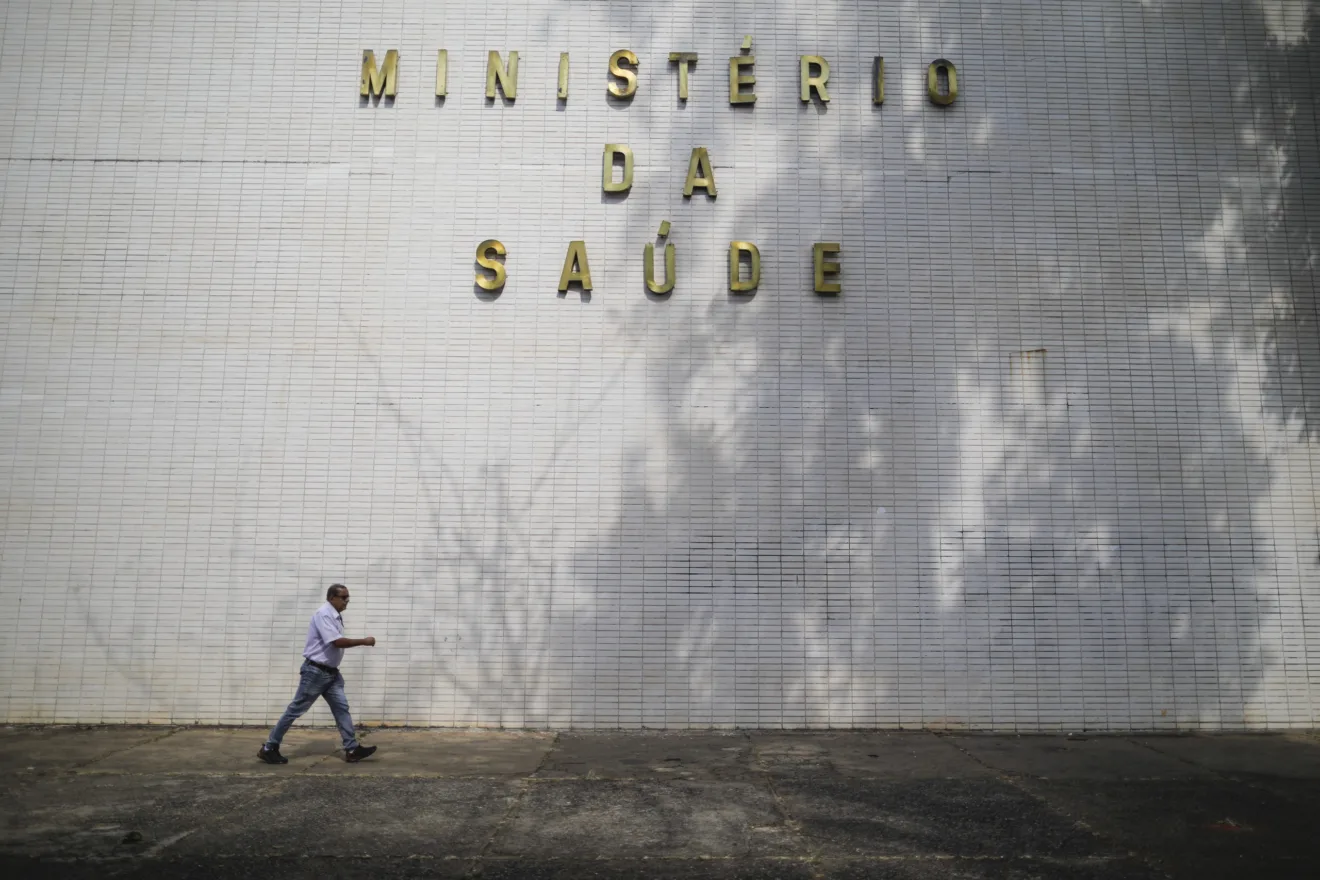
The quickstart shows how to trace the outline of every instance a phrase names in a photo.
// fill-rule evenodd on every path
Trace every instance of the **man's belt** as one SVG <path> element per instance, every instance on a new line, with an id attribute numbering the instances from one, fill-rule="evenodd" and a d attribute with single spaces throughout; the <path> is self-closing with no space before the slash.
<path id="1" fill-rule="evenodd" d="M 338 674 L 340 669 L 309 659 L 311 658 L 305 658 L 306 662 L 320 669 L 332 674 Z"/>

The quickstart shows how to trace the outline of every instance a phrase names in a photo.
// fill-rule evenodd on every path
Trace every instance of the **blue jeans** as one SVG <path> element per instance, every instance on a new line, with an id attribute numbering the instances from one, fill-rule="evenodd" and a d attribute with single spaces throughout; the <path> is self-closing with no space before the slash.
<path id="1" fill-rule="evenodd" d="M 306 713 L 319 697 L 324 697 L 331 710 L 340 734 L 344 749 L 350 750 L 358 746 L 344 688 L 343 675 L 328 672 L 305 660 L 300 671 L 300 682 L 295 697 L 270 733 L 266 746 L 278 747 L 287 731 L 297 719 Z"/>

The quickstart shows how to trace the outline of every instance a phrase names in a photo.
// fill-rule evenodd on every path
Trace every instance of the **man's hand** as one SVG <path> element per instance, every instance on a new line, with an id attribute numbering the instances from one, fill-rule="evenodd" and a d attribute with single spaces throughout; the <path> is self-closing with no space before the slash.
<path id="1" fill-rule="evenodd" d="M 334 646 L 343 649 L 361 646 L 375 646 L 376 642 L 375 637 L 368 637 L 361 639 L 353 639 L 344 637 L 337 639 L 331 643 Z"/>

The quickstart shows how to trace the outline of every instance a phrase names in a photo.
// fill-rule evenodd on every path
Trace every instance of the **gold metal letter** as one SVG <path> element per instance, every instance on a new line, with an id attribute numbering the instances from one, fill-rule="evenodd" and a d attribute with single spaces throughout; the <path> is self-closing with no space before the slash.
<path id="1" fill-rule="evenodd" d="M 654 275 L 654 245 L 649 243 L 645 247 L 644 260 L 645 264 L 644 271 L 645 282 L 649 292 L 657 294 L 669 294 L 675 286 L 676 275 L 675 266 L 676 262 L 675 251 L 675 245 L 668 243 L 664 246 L 665 272 L 665 281 L 662 285 L 656 283 Z"/>
<path id="2" fill-rule="evenodd" d="M 491 239 L 481 242 L 476 248 L 476 261 L 479 266 L 493 272 L 493 277 L 478 273 L 475 277 L 476 284 L 485 291 L 493 291 L 501 289 L 504 285 L 507 277 L 507 273 L 504 264 L 494 259 L 494 256 L 505 256 L 507 252 L 505 247 L 500 241 Z"/>
<path id="3" fill-rule="evenodd" d="M 623 98 L 630 97 L 636 93 L 638 85 L 638 80 L 636 70 L 622 67 L 621 62 L 626 62 L 634 68 L 638 67 L 638 58 L 631 50 L 619 50 L 610 55 L 609 68 L 610 75 L 623 80 L 627 83 L 621 88 L 615 83 L 610 83 L 607 87 L 609 93 L 616 97 Z"/>
<path id="4" fill-rule="evenodd" d="M 818 242 L 813 245 L 814 279 L 814 289 L 817 294 L 836 294 L 841 292 L 841 284 L 836 281 L 826 282 L 825 274 L 837 274 L 841 271 L 839 263 L 825 260 L 826 255 L 833 255 L 840 252 L 840 244 L 836 242 Z"/>
<path id="5" fill-rule="evenodd" d="M 731 291 L 739 293 L 753 292 L 759 286 L 761 267 L 759 250 L 755 244 L 744 241 L 731 241 L 729 253 L 729 285 Z M 741 280 L 741 256 L 744 253 L 748 254 L 750 261 L 750 277 L 746 280 Z"/>
<path id="6" fill-rule="evenodd" d="M 568 99 L 569 76 L 569 53 L 561 53 L 560 56 L 558 78 L 558 86 L 557 99 L 564 100 Z"/>
<path id="7" fill-rule="evenodd" d="M 874 88 L 873 103 L 877 105 L 883 104 L 884 100 L 884 60 L 883 56 L 876 56 L 873 67 L 874 71 Z"/>
<path id="8" fill-rule="evenodd" d="M 437 55 L 436 78 L 436 89 L 435 93 L 437 97 L 445 97 L 447 93 L 447 50 L 439 49 Z"/>
<path id="9" fill-rule="evenodd" d="M 672 244 L 664 244 L 664 284 L 656 284 L 656 245 L 648 244 L 642 257 L 642 273 L 647 281 L 647 290 L 652 293 L 669 293 L 673 288 L 673 284 L 677 277 L 673 264 L 675 249 Z M 669 219 L 660 224 L 660 235 L 661 239 L 669 234 Z"/>
<path id="10" fill-rule="evenodd" d="M 602 166 L 602 191 L 615 193 L 628 191 L 633 183 L 634 156 L 632 150 L 626 145 L 616 144 L 606 144 L 604 148 Z M 613 180 L 615 157 L 622 156 L 623 162 L 623 179 L 617 182 Z"/>
<path id="11" fill-rule="evenodd" d="M 382 68 L 378 72 L 373 50 L 364 50 L 361 71 L 360 93 L 362 97 L 374 96 L 379 97 L 395 97 L 397 93 L 397 75 L 398 53 L 396 49 L 387 50 Z"/>
<path id="12" fill-rule="evenodd" d="M 669 61 L 678 63 L 678 71 L 679 99 L 683 101 L 689 100 L 689 73 L 690 65 L 695 65 L 698 59 L 698 54 L 694 52 L 670 52 Z"/>
<path id="13" fill-rule="evenodd" d="M 583 291 L 589 292 L 592 288 L 591 276 L 589 267 L 585 242 L 581 240 L 575 240 L 570 242 L 562 270 L 558 288 L 559 292 L 567 292 L 569 285 L 574 282 L 580 283 Z"/>
<path id="14" fill-rule="evenodd" d="M 710 158 L 706 147 L 697 147 L 692 150 L 689 166 L 683 192 L 684 197 L 692 197 L 694 188 L 699 187 L 706 189 L 708 196 L 712 198 L 717 197 L 716 183 Z"/>
<path id="15" fill-rule="evenodd" d="M 757 79 L 750 73 L 745 74 L 741 73 L 741 68 L 751 68 L 755 62 L 755 56 L 748 55 L 729 57 L 729 104 L 748 104 L 755 103 L 756 99 L 755 93 L 742 91 L 742 85 L 753 85 Z"/>
<path id="16" fill-rule="evenodd" d="M 830 101 L 826 87 L 830 73 L 829 63 L 821 56 L 811 55 L 802 55 L 800 59 L 800 75 L 801 101 L 809 104 L 811 90 L 815 89 L 821 101 L 826 102 Z M 815 77 L 810 73 L 813 66 L 817 67 L 820 72 Z"/>
<path id="17" fill-rule="evenodd" d="M 938 59 L 930 64 L 927 77 L 928 94 L 931 101 L 939 105 L 946 106 L 952 104 L 956 99 L 958 95 L 957 74 L 955 65 L 950 61 L 943 59 Z M 946 94 L 941 94 L 939 87 L 939 71 L 942 67 L 945 71 L 948 83 L 948 90 Z"/>
<path id="18" fill-rule="evenodd" d="M 497 81 L 505 97 L 510 100 L 515 100 L 517 93 L 518 65 L 518 51 L 509 52 L 509 62 L 506 68 L 498 52 L 491 50 L 488 54 L 486 97 L 492 99 L 496 98 L 496 85 Z"/>

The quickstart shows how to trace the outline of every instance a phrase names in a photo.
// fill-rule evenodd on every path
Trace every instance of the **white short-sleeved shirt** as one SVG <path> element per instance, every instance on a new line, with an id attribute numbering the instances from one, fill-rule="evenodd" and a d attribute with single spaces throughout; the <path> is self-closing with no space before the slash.
<path id="1" fill-rule="evenodd" d="M 343 636 L 343 624 L 341 614 L 327 601 L 313 615 L 310 622 L 304 653 L 305 658 L 325 665 L 338 668 L 342 660 L 344 649 L 336 647 L 331 643 Z"/>

